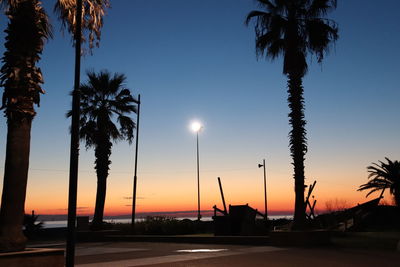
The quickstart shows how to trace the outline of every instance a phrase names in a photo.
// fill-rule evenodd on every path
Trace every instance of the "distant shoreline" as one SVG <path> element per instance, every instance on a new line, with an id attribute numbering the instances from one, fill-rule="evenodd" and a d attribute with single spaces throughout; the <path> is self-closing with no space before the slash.
<path id="1" fill-rule="evenodd" d="M 43 228 L 47 229 L 50 228 L 66 228 L 67 226 L 67 220 L 46 220 L 39 218 L 39 221 L 43 222 Z M 125 218 L 128 216 L 105 216 L 105 221 L 109 223 L 117 223 L 126 224 L 131 223 L 131 218 Z M 269 219 L 280 219 L 284 218 L 288 219 L 292 219 L 292 215 L 272 215 L 267 217 L 269 217 Z M 197 216 L 189 217 L 176 217 L 170 216 L 178 220 L 188 219 L 193 220 L 197 220 Z M 212 217 L 210 216 L 205 216 L 201 218 L 204 221 L 212 221 Z M 139 217 L 135 219 L 135 221 L 139 221 L 143 220 L 147 217 L 146 216 L 144 217 Z"/>
<path id="2" fill-rule="evenodd" d="M 136 218 L 145 218 L 149 216 L 160 216 L 178 218 L 197 218 L 197 210 L 193 211 L 170 211 L 148 212 L 141 212 L 136 214 Z M 37 213 L 39 216 L 38 221 L 60 221 L 67 220 L 67 214 L 43 214 Z M 293 216 L 293 211 L 273 211 L 269 213 L 269 217 L 284 217 Z M 115 215 L 105 215 L 104 218 L 107 219 L 130 219 L 132 214 L 117 214 Z M 211 217 L 215 214 L 213 210 L 202 210 L 200 214 L 204 217 Z M 93 218 L 93 214 L 79 214 L 76 216 L 89 216 L 89 218 Z"/>

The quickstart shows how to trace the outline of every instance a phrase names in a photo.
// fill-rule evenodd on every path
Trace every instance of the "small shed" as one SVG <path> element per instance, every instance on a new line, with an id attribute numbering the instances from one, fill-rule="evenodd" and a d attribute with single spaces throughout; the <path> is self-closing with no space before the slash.
<path id="1" fill-rule="evenodd" d="M 222 211 L 214 206 L 214 214 L 213 218 L 215 227 L 214 235 L 250 235 L 254 234 L 255 228 L 256 215 L 259 213 L 256 209 L 254 209 L 247 204 L 245 205 L 229 205 L 229 213 L 223 213 L 222 212 L 223 216 L 217 216 L 216 211 Z"/>

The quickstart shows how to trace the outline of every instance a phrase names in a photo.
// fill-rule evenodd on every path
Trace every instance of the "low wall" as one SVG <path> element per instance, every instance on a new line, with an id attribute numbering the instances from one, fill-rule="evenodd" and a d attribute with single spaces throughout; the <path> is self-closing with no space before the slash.
<path id="1" fill-rule="evenodd" d="M 270 233 L 271 244 L 275 246 L 314 246 L 327 245 L 331 244 L 331 232 L 327 231 L 275 231 Z"/>
<path id="2" fill-rule="evenodd" d="M 33 248 L 27 248 L 26 250 L 18 252 L 14 252 L 0 253 L 0 266 L 15 267 L 41 267 L 45 266 L 58 267 L 64 267 L 64 249 Z"/>

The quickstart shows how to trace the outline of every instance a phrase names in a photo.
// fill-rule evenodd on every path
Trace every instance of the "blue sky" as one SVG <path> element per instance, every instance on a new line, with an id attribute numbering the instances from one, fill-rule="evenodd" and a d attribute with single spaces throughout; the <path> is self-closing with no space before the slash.
<path id="1" fill-rule="evenodd" d="M 219 204 L 216 177 L 221 176 L 228 195 L 232 201 L 247 202 L 256 206 L 263 199 L 261 177 L 257 164 L 267 157 L 269 188 L 273 204 L 279 206 L 278 190 L 286 193 L 289 200 L 294 198 L 291 160 L 289 155 L 286 80 L 282 73 L 282 61 L 256 60 L 253 28 L 243 25 L 246 14 L 257 7 L 252 0 L 202 0 L 150 0 L 118 1 L 114 0 L 105 20 L 100 47 L 82 59 L 82 81 L 86 81 L 84 70 L 90 69 L 124 73 L 127 77 L 127 85 L 134 94 L 140 93 L 142 97 L 139 170 L 139 194 L 142 198 L 138 208 L 149 209 L 153 203 L 161 203 L 165 198 L 182 196 L 185 201 L 195 190 L 195 137 L 188 127 L 191 120 L 198 119 L 204 123 L 204 130 L 200 135 L 200 146 L 203 199 Z M 385 0 L 384 4 L 369 0 L 339 1 L 337 10 L 330 15 L 339 25 L 339 40 L 320 66 L 313 57 L 309 62 L 309 71 L 304 80 L 306 114 L 309 150 L 306 159 L 306 171 L 307 183 L 318 180 L 316 190 L 320 190 L 321 208 L 324 200 L 349 197 L 352 201 L 363 201 L 365 193 L 355 193 L 358 186 L 367 181 L 366 165 L 385 158 L 400 159 L 399 90 L 400 33 L 399 0 Z M 51 195 L 51 190 L 63 196 L 59 209 L 66 208 L 69 160 L 69 123 L 64 114 L 70 108 L 73 77 L 74 52 L 69 35 L 60 33 L 60 25 L 52 11 L 53 0 L 44 3 L 54 26 L 54 38 L 47 43 L 40 63 L 45 81 L 41 106 L 33 123 L 30 172 L 27 203 L 35 203 L 36 199 L 56 197 Z M 122 205 L 130 205 L 122 197 L 130 195 L 133 165 L 133 147 L 121 142 L 114 147 L 109 182 L 109 196 Z M 93 203 L 96 180 L 93 170 L 93 151 L 85 151 L 82 144 L 80 162 L 80 198 L 83 207 Z M 0 123 L 0 171 L 4 171 L 4 155 L 6 139 L 6 120 L 2 116 Z M 5 29 L 6 17 L 0 16 L 0 28 Z M 175 208 L 159 204 L 166 210 Z M 0 54 L 4 53 L 4 47 L 0 45 Z M 45 187 L 50 189 L 39 193 Z"/>

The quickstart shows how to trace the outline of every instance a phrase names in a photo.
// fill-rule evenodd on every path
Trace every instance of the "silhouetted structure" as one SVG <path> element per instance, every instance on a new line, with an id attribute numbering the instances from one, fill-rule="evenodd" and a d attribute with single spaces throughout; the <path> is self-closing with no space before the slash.
<path id="1" fill-rule="evenodd" d="M 261 213 L 247 204 L 245 205 L 229 205 L 229 213 L 226 213 L 214 206 L 214 216 L 212 217 L 214 221 L 214 235 L 252 235 L 255 233 L 256 219 L 257 214 L 263 217 L 265 215 Z M 218 216 L 217 213 L 218 212 L 222 213 L 222 216 Z"/>
<path id="2" fill-rule="evenodd" d="M 222 200 L 224 208 L 224 210 L 219 209 L 216 205 L 213 206 L 214 212 L 214 216 L 212 217 L 214 221 L 214 235 L 250 235 L 254 234 L 255 230 L 255 222 L 257 214 L 265 218 L 265 215 L 250 207 L 248 204 L 244 205 L 229 205 L 229 212 L 227 212 L 223 190 L 221 182 L 220 177 L 218 177 L 218 181 Z M 223 215 L 218 217 L 217 212 L 221 213 Z"/>
<path id="3" fill-rule="evenodd" d="M 379 203 L 381 198 L 380 197 L 370 201 L 360 204 L 348 209 L 342 211 L 338 211 L 330 213 L 317 216 L 315 220 L 315 224 L 320 226 L 321 228 L 333 230 L 334 229 L 346 230 L 349 229 L 356 229 L 366 216 L 370 213 L 377 207 Z"/>
<path id="4" fill-rule="evenodd" d="M 309 186 L 309 190 L 305 201 L 306 206 L 306 212 L 307 210 L 308 207 L 309 209 L 309 213 L 307 214 L 307 211 L 306 213 L 306 218 L 310 220 L 315 218 L 314 209 L 317 201 L 314 199 L 312 206 L 310 202 L 310 197 L 315 187 L 316 183 L 316 181 L 315 180 L 313 184 Z M 315 197 L 313 196 L 312 196 L 313 198 Z"/>
<path id="5" fill-rule="evenodd" d="M 218 180 L 220 191 L 223 204 L 224 210 L 222 213 L 225 215 L 227 215 L 227 211 L 226 206 L 225 199 L 222 186 L 221 181 L 219 176 L 218 179 Z M 215 208 L 217 207 L 215 206 L 214 206 Z M 215 217 L 215 214 L 214 215 Z"/>

